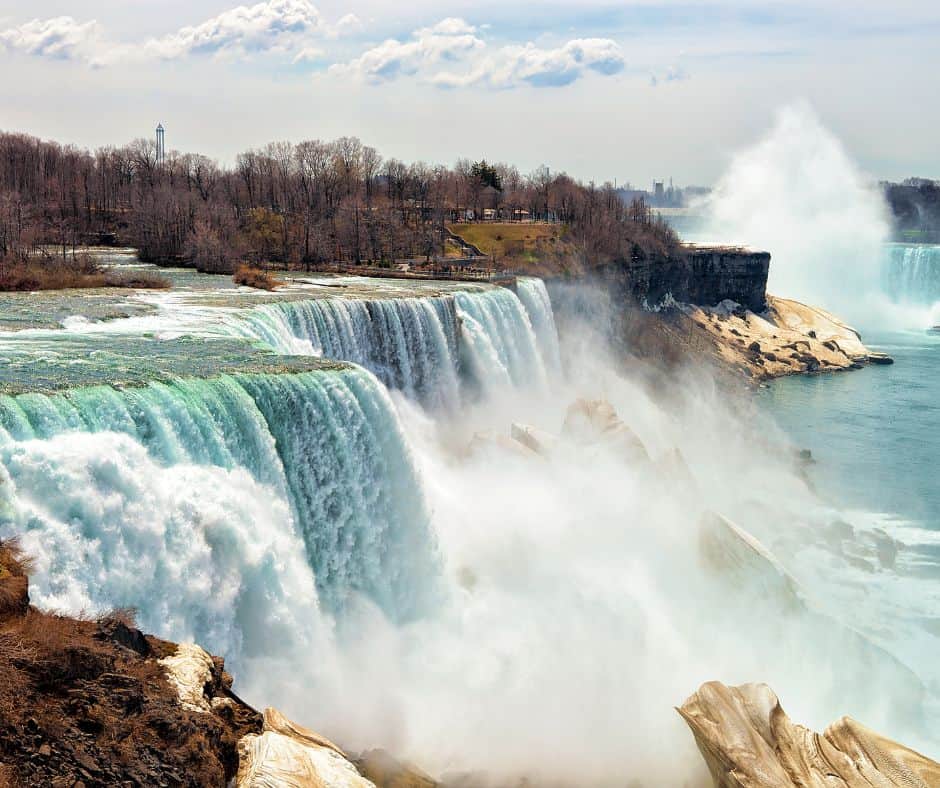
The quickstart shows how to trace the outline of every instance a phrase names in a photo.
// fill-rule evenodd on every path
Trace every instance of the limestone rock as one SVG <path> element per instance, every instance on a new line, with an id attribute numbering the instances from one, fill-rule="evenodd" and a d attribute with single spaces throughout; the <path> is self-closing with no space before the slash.
<path id="1" fill-rule="evenodd" d="M 245 735 L 238 743 L 239 765 L 235 788 L 374 788 L 373 783 L 362 777 L 340 748 L 325 738 L 291 721 L 275 709 L 265 709 L 262 733 Z"/>
<path id="2" fill-rule="evenodd" d="M 357 758 L 355 762 L 361 773 L 375 784 L 381 788 L 435 788 L 441 784 L 413 764 L 397 760 L 386 751 L 378 748 L 364 753 Z"/>
<path id="3" fill-rule="evenodd" d="M 678 709 L 692 731 L 717 788 L 900 788 L 935 788 L 940 785 L 940 765 L 917 752 L 881 736 L 848 717 L 844 717 L 832 725 L 821 735 L 790 721 L 770 687 L 762 684 L 750 684 L 731 688 L 715 681 L 705 684 Z"/>
<path id="4" fill-rule="evenodd" d="M 467 453 L 471 455 L 484 454 L 491 452 L 495 452 L 512 455 L 520 459 L 529 460 L 540 458 L 539 454 L 527 445 L 511 437 L 491 431 L 481 431 L 474 434 L 467 448 Z"/>
<path id="5" fill-rule="evenodd" d="M 181 705 L 187 710 L 203 713 L 211 711 L 211 703 L 205 692 L 205 687 L 212 682 L 213 661 L 211 656 L 198 645 L 185 643 L 178 646 L 176 653 L 158 661 L 166 669 L 168 681 L 176 689 Z"/>
<path id="6" fill-rule="evenodd" d="M 549 457 L 557 447 L 559 442 L 558 436 L 529 425 L 513 423 L 511 427 L 511 438 L 538 454 L 545 457 Z"/>
<path id="7" fill-rule="evenodd" d="M 823 309 L 792 300 L 767 295 L 767 310 L 757 314 L 731 301 L 724 301 L 712 307 L 702 307 L 681 303 L 680 309 L 690 321 L 689 332 L 690 342 L 693 334 L 708 338 L 712 354 L 722 365 L 746 371 L 754 379 L 767 379 L 785 375 L 851 369 L 865 363 L 890 363 L 890 359 L 882 360 L 863 345 L 857 331 Z"/>
<path id="8" fill-rule="evenodd" d="M 650 458 L 645 446 L 631 428 L 620 419 L 611 403 L 606 400 L 593 400 L 579 399 L 568 408 L 562 430 L 562 438 L 580 445 L 591 445 L 614 452 L 629 462 L 649 462 Z"/>

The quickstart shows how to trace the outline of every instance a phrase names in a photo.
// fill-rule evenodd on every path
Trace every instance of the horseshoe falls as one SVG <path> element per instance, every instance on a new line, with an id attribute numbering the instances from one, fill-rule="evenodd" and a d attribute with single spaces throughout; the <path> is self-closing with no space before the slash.
<path id="1" fill-rule="evenodd" d="M 886 246 L 882 269 L 882 285 L 884 290 L 895 302 L 922 305 L 931 305 L 940 300 L 940 246 L 935 245 L 894 243 Z"/>

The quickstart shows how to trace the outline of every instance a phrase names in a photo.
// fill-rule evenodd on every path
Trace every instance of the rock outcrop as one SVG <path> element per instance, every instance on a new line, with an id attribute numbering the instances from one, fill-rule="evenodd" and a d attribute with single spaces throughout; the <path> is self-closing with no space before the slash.
<path id="1" fill-rule="evenodd" d="M 290 721 L 273 708 L 259 714 L 231 691 L 232 679 L 224 669 L 224 663 L 195 644 L 174 644 L 138 631 L 128 611 L 119 611 L 94 621 L 46 613 L 28 605 L 28 563 L 13 542 L 0 542 L 0 788 L 122 786 L 277 788 L 427 788 L 437 784 L 418 770 L 372 753 L 362 761 L 377 778 L 369 781 L 335 743 Z"/>
<path id="2" fill-rule="evenodd" d="M 819 734 L 792 722 L 783 710 L 777 696 L 763 683 L 729 687 L 716 681 L 705 684 L 677 710 L 690 726 L 717 788 L 933 788 L 940 785 L 940 764 L 874 732 L 848 717 L 844 717 Z"/>
<path id="3" fill-rule="evenodd" d="M 128 612 L 120 610 L 96 620 L 65 617 L 29 607 L 27 565 L 12 543 L 0 544 L 0 786 L 25 786 L 222 786 L 235 775 L 238 763 L 237 744 L 241 737 L 260 726 L 260 716 L 230 693 L 231 679 L 224 671 L 222 660 L 201 652 L 194 664 L 181 669 L 179 681 L 171 678 L 172 666 L 188 661 L 191 647 L 184 647 L 140 633 Z M 206 714 L 207 697 L 218 697 L 228 703 L 224 714 Z M 203 682 L 196 692 L 189 679 Z"/>
<path id="4" fill-rule="evenodd" d="M 767 295 L 767 310 L 757 314 L 736 302 L 726 301 L 709 308 L 682 303 L 677 307 L 689 321 L 688 332 L 691 343 L 693 335 L 699 348 L 715 358 L 721 366 L 742 371 L 752 378 L 759 380 L 789 375 L 843 370 L 869 363 L 891 363 L 891 359 L 883 354 L 874 353 L 862 344 L 859 333 L 825 310 L 795 301 Z"/>
<path id="5" fill-rule="evenodd" d="M 339 747 L 323 737 L 289 720 L 276 710 L 265 709 L 261 734 L 248 734 L 239 743 L 239 767 L 235 788 L 375 788 L 374 784 L 362 776 Z"/>
<path id="6" fill-rule="evenodd" d="M 620 419 L 612 405 L 606 400 L 578 399 L 568 408 L 560 434 L 555 434 L 530 425 L 512 423 L 509 436 L 490 431 L 476 433 L 467 448 L 469 455 L 491 450 L 526 460 L 538 459 L 547 460 L 559 452 L 577 452 L 588 459 L 600 452 L 612 454 L 631 463 L 649 464 L 650 457 L 645 445 L 630 427 Z M 674 462 L 676 457 L 672 455 L 667 462 Z"/>

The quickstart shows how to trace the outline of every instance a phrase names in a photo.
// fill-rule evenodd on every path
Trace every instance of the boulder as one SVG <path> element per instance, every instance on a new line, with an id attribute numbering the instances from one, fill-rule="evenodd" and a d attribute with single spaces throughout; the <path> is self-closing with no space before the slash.
<path id="1" fill-rule="evenodd" d="M 619 418 L 613 406 L 606 400 L 593 400 L 579 399 L 568 408 L 562 430 L 562 436 L 565 440 L 581 445 L 595 446 L 612 452 L 631 462 L 649 462 L 650 458 L 645 446 L 632 429 Z"/>
<path id="2" fill-rule="evenodd" d="M 523 443 L 508 436 L 492 431 L 481 431 L 474 434 L 467 448 L 467 453 L 471 455 L 491 453 L 495 452 L 512 455 L 525 460 L 530 460 L 540 458 L 539 454 L 531 448 Z"/>
<path id="3" fill-rule="evenodd" d="M 262 733 L 245 735 L 238 743 L 239 765 L 234 788 L 375 788 L 374 784 L 362 776 L 336 745 L 323 737 L 289 720 L 276 709 L 265 709 Z"/>
<path id="4" fill-rule="evenodd" d="M 791 721 L 783 710 L 777 697 L 767 685 L 753 683 L 733 688 L 717 682 L 707 682 L 677 710 L 691 729 L 717 788 L 926 788 L 940 786 L 940 765 L 917 752 L 875 733 L 849 717 L 844 717 L 832 725 L 821 735 Z"/>
<path id="5" fill-rule="evenodd" d="M 550 456 L 557 447 L 559 440 L 558 436 L 529 425 L 514 423 L 511 426 L 511 438 L 540 455 L 546 457 Z"/>
<path id="6" fill-rule="evenodd" d="M 183 643 L 177 647 L 176 653 L 158 661 L 166 671 L 168 680 L 175 689 L 181 705 L 187 710 L 202 713 L 211 712 L 211 699 L 206 695 L 205 688 L 213 683 L 213 670 L 214 664 L 211 656 L 197 644 Z"/>
<path id="7" fill-rule="evenodd" d="M 749 533 L 718 513 L 706 512 L 700 520 L 700 552 L 707 566 L 719 572 L 723 580 L 737 592 L 744 591 L 751 597 L 767 599 L 791 612 L 803 611 L 805 607 L 802 594 L 796 581 L 762 543 Z"/>

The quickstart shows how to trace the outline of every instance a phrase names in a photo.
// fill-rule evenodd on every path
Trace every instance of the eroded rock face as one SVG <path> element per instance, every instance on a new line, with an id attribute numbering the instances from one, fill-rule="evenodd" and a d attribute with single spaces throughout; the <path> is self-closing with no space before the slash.
<path id="1" fill-rule="evenodd" d="M 777 697 L 765 684 L 750 684 L 732 688 L 718 682 L 705 683 L 678 710 L 691 729 L 711 773 L 717 788 L 910 788 L 935 788 L 940 785 L 940 764 L 874 732 L 848 717 L 844 717 L 819 734 L 792 722 L 783 710 Z"/>
<path id="2" fill-rule="evenodd" d="M 336 745 L 318 734 L 292 722 L 274 708 L 265 709 L 262 733 L 244 736 L 239 743 L 239 767 L 235 788 L 375 788 L 374 784 L 360 775 L 356 768 Z"/>

